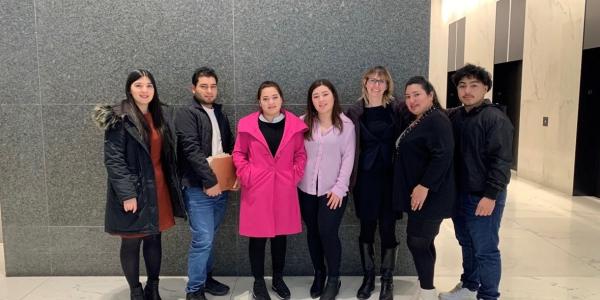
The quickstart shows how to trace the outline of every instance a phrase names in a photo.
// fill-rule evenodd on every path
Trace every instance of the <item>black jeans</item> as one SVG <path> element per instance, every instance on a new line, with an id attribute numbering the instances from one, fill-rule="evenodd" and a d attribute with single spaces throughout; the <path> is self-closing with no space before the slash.
<path id="1" fill-rule="evenodd" d="M 442 220 L 423 220 L 412 218 L 409 214 L 407 225 L 407 245 L 413 257 L 413 259 L 417 272 L 421 288 L 424 289 L 433 289 L 434 272 L 436 257 L 436 251 L 434 243 L 434 240 L 438 233 Z"/>
<path id="2" fill-rule="evenodd" d="M 327 261 L 327 268 L 328 276 L 339 276 L 341 260 L 341 243 L 338 234 L 342 218 L 344 214 L 348 199 L 345 196 L 342 201 L 342 206 L 333 210 L 327 206 L 327 199 L 326 195 L 321 196 L 311 195 L 299 190 L 299 196 L 302 218 L 307 228 L 307 239 L 310 256 L 315 270 L 325 270 L 325 261 Z"/>
<path id="3" fill-rule="evenodd" d="M 264 271 L 265 249 L 267 240 L 271 240 L 271 249 L 272 261 L 273 275 L 282 275 L 285 263 L 285 259 L 287 242 L 287 236 L 281 235 L 283 236 L 276 236 L 272 238 L 257 238 L 253 237 L 249 238 L 249 253 L 252 275 L 257 279 L 264 279 Z"/>

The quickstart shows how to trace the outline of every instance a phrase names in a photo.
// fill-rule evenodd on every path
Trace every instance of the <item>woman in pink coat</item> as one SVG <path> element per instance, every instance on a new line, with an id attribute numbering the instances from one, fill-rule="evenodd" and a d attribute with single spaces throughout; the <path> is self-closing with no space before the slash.
<path id="1" fill-rule="evenodd" d="M 302 229 L 298 196 L 296 188 L 303 176 L 306 159 L 303 135 L 307 128 L 304 122 L 290 112 L 282 110 L 283 96 L 280 88 L 275 82 L 265 81 L 260 86 L 257 94 L 260 110 L 241 119 L 238 124 L 236 143 L 233 152 L 233 157 L 241 187 L 240 222 L 240 234 L 249 237 L 249 253 L 252 272 L 255 279 L 253 287 L 253 299 L 270 299 L 264 279 L 264 261 L 266 240 L 270 238 L 273 269 L 272 289 L 283 299 L 289 299 L 291 294 L 282 277 L 286 250 L 286 235 L 300 233 Z"/>

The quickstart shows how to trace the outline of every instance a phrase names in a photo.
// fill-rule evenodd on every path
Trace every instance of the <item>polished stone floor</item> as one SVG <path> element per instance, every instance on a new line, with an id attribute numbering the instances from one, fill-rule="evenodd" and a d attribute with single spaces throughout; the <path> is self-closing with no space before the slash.
<path id="1" fill-rule="evenodd" d="M 600 299 L 600 200 L 595 198 L 565 196 L 513 176 L 509 191 L 509 195 L 501 230 L 501 248 L 503 259 L 503 275 L 501 285 L 502 299 L 534 299 L 538 300 L 553 299 Z M 128 292 L 124 278 L 117 277 L 5 277 L 3 255 L 0 255 L 0 300 L 27 299 L 128 299 Z M 460 271 L 460 250 L 454 236 L 451 221 L 445 221 L 436 242 L 438 253 L 435 283 L 439 290 L 451 289 L 457 282 Z M 246 277 L 227 277 L 221 279 L 232 287 L 232 293 L 226 297 L 209 297 L 209 299 L 249 299 L 253 279 Z M 166 277 L 161 280 L 161 295 L 164 300 L 184 299 L 185 277 Z M 409 299 L 417 288 L 415 277 L 395 277 L 395 299 Z M 307 291 L 311 281 L 310 277 L 290 277 L 286 280 L 292 291 L 292 299 L 310 299 Z M 337 299 L 353 299 L 362 278 L 345 276 L 342 280 L 342 292 Z M 377 299 L 378 286 L 371 299 Z"/>

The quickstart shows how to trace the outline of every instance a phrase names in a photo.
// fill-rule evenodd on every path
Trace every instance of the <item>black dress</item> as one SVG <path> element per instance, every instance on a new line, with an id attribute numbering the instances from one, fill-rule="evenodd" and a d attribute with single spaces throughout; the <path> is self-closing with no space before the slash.
<path id="1" fill-rule="evenodd" d="M 360 119 L 358 126 L 360 126 L 360 149 L 357 168 L 358 168 L 356 183 L 353 192 L 355 196 L 354 200 L 357 216 L 362 220 L 377 220 L 380 214 L 381 209 L 391 212 L 392 204 L 392 197 L 393 161 L 394 145 L 397 132 L 392 110 L 391 105 L 384 107 L 383 106 L 368 108 L 364 107 L 364 112 Z M 399 214 L 395 214 L 394 217 L 399 217 Z"/>
<path id="2" fill-rule="evenodd" d="M 453 164 L 454 144 L 452 125 L 449 119 L 443 111 L 435 109 L 426 116 L 408 133 L 401 137 L 396 153 L 394 165 L 394 187 L 393 198 L 394 210 L 408 213 L 409 219 L 432 220 L 438 220 L 452 216 L 456 195 L 455 177 Z M 419 184 L 429 188 L 428 194 L 421 210 L 417 211 L 411 211 L 411 191 Z"/>

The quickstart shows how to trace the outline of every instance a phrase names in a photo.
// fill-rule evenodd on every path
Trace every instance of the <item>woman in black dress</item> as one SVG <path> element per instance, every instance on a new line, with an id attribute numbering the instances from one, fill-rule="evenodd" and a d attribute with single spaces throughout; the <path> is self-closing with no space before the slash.
<path id="1" fill-rule="evenodd" d="M 375 232 L 378 225 L 381 242 L 381 289 L 379 299 L 393 299 L 393 274 L 395 263 L 397 242 L 395 235 L 395 228 L 396 220 L 400 215 L 392 210 L 392 191 L 394 143 L 402 127 L 401 111 L 404 103 L 394 99 L 393 94 L 393 82 L 389 72 L 385 67 L 377 66 L 366 71 L 362 79 L 362 96 L 348 110 L 346 114 L 355 124 L 356 140 L 356 151 L 354 167 L 350 182 L 357 215 L 360 220 L 361 227 L 359 240 L 362 266 L 364 274 L 363 281 L 357 293 L 357 299 L 368 299 L 374 289 L 375 277 L 374 250 L 373 246 Z"/>
<path id="2" fill-rule="evenodd" d="M 439 104 L 434 88 L 426 79 L 420 76 L 409 79 L 405 86 L 405 99 L 407 108 L 412 114 L 412 122 L 402 133 L 396 141 L 396 154 L 394 162 L 394 210 L 406 212 L 408 216 L 407 227 L 407 245 L 412 255 L 417 271 L 420 284 L 420 291 L 416 299 L 427 300 L 437 300 L 438 296 L 433 284 L 434 268 L 436 256 L 434 240 L 438 233 L 442 220 L 452 216 L 455 197 L 455 186 L 453 164 L 454 142 L 451 122 Z"/>

